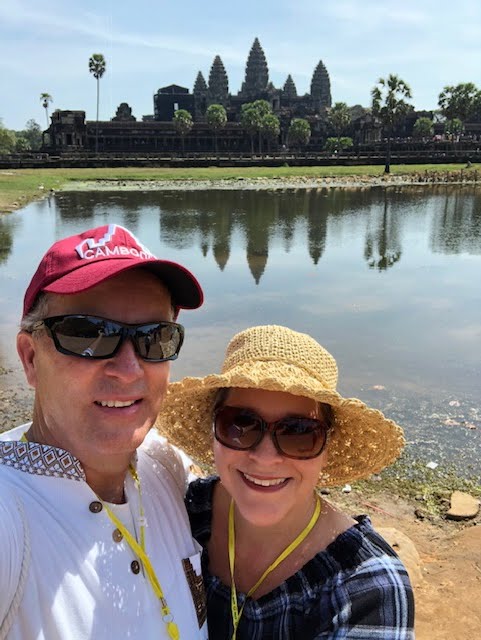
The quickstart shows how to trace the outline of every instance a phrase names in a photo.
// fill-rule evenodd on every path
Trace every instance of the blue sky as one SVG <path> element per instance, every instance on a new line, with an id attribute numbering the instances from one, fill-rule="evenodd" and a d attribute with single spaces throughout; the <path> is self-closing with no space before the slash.
<path id="1" fill-rule="evenodd" d="M 88 119 L 95 119 L 95 81 L 88 71 L 88 58 L 93 53 L 103 53 L 107 61 L 107 70 L 101 82 L 101 119 L 110 119 L 121 101 L 129 102 L 137 119 L 153 112 L 152 95 L 161 87 L 175 82 L 192 89 L 198 70 L 207 78 L 214 56 L 220 55 L 228 72 L 230 92 L 237 93 L 243 80 L 247 56 L 255 37 L 259 37 L 268 61 L 270 78 L 276 87 L 282 87 L 289 72 L 293 77 L 299 94 L 308 93 L 313 70 L 321 58 L 330 73 L 333 100 L 369 106 L 371 88 L 379 78 L 390 73 L 398 73 L 412 88 L 414 105 L 419 109 L 436 109 L 439 93 L 445 85 L 471 81 L 481 88 L 481 0 L 271 0 L 246 0 L 242 2 L 185 0 L 178 2 L 159 0 L 0 0 L 0 117 L 7 128 L 21 129 L 30 117 L 45 126 L 45 114 L 39 99 L 40 92 L 48 92 L 55 98 L 51 108 L 86 110 Z"/>

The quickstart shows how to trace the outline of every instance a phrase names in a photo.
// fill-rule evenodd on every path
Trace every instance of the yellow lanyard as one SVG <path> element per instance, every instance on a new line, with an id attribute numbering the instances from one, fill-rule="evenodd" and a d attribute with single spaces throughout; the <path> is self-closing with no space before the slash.
<path id="1" fill-rule="evenodd" d="M 173 640 L 179 640 L 180 634 L 177 624 L 174 621 L 155 571 L 145 550 L 145 520 L 142 500 L 140 479 L 134 467 L 130 465 L 129 470 L 137 489 L 139 497 L 140 532 L 139 530 L 140 545 L 125 526 L 112 511 L 108 504 L 103 501 L 97 496 L 105 509 L 110 519 L 121 533 L 132 550 L 137 556 L 141 562 L 154 592 L 161 604 L 162 619 L 166 626 L 169 637 Z M 23 435 L 21 441 L 27 442 L 25 435 Z"/>
<path id="2" fill-rule="evenodd" d="M 140 480 L 135 469 L 130 465 L 129 470 L 137 488 L 139 497 L 140 532 L 139 530 L 140 545 L 120 520 L 116 516 L 107 504 L 100 499 L 109 517 L 121 533 L 132 550 L 138 557 L 142 564 L 154 592 L 161 604 L 162 619 L 166 626 L 169 637 L 173 640 L 179 640 L 180 634 L 177 624 L 174 621 L 155 571 L 145 550 L 145 521 L 142 501 Z"/>
<path id="3" fill-rule="evenodd" d="M 277 558 L 264 572 L 256 583 L 247 593 L 246 598 L 240 610 L 238 608 L 237 594 L 234 577 L 235 559 L 235 538 L 234 515 L 234 501 L 231 500 L 229 511 L 228 534 L 228 544 L 229 560 L 231 579 L 231 607 L 233 626 L 233 631 L 232 640 L 236 639 L 237 628 L 247 599 L 255 592 L 269 574 L 297 548 L 307 536 L 316 524 L 321 512 L 321 504 L 318 496 L 316 496 L 316 504 L 314 512 L 309 522 L 300 534 L 281 553 Z"/>

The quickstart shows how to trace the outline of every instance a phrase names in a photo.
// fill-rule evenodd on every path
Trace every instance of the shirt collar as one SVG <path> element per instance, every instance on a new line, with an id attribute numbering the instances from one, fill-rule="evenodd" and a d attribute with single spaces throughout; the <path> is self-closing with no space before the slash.
<path id="1" fill-rule="evenodd" d="M 0 464 L 11 467 L 20 471 L 36 475 L 70 479 L 80 481 L 86 481 L 86 476 L 81 463 L 75 456 L 66 450 L 47 445 L 32 442 L 12 441 L 0 441 Z M 137 464 L 137 453 L 134 453 L 131 463 L 135 468 Z"/>

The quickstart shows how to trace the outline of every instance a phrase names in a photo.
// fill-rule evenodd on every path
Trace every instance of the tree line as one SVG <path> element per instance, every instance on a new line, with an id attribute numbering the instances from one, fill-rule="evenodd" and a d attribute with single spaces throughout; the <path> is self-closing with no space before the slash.
<path id="1" fill-rule="evenodd" d="M 281 132 L 280 120 L 272 111 L 271 105 L 265 100 L 260 99 L 253 102 L 242 104 L 240 122 L 242 127 L 250 137 L 251 147 L 251 153 L 255 152 L 255 139 L 259 153 L 263 152 L 263 142 L 267 142 L 267 151 L 269 152 L 272 143 L 277 143 Z M 217 139 L 219 132 L 227 124 L 227 113 L 225 107 L 219 104 L 211 104 L 206 111 L 206 121 L 213 132 L 214 148 L 217 153 Z M 288 134 L 289 143 L 293 146 L 304 146 L 308 144 L 311 134 L 311 130 L 308 121 L 300 118 L 293 118 L 290 123 Z M 191 113 L 183 108 L 174 112 L 173 121 L 174 126 L 182 141 L 182 151 L 184 151 L 185 136 L 190 132 L 194 124 Z"/>

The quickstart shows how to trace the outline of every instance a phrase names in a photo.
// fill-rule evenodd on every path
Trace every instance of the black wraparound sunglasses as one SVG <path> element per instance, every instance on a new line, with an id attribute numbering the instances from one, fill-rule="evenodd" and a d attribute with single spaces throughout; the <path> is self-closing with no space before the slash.
<path id="1" fill-rule="evenodd" d="M 181 348 L 184 338 L 184 327 L 179 324 L 166 321 L 152 322 L 141 324 L 127 324 L 100 317 L 80 314 L 50 317 L 36 323 L 33 328 L 34 331 L 44 327 L 52 339 L 57 350 L 63 354 L 94 359 L 107 359 L 113 357 L 119 350 L 125 339 L 131 339 L 136 352 L 142 359 L 152 362 L 160 362 L 176 359 Z"/>
<path id="2" fill-rule="evenodd" d="M 259 445 L 267 432 L 270 436 L 277 450 L 282 455 L 296 459 L 307 459 L 317 457 L 323 450 L 327 440 L 328 426 L 319 419 L 302 416 L 286 416 L 275 422 L 269 423 L 251 409 L 225 405 L 215 410 L 213 416 L 213 427 L 216 440 L 228 448 L 241 451 L 253 449 Z"/>

